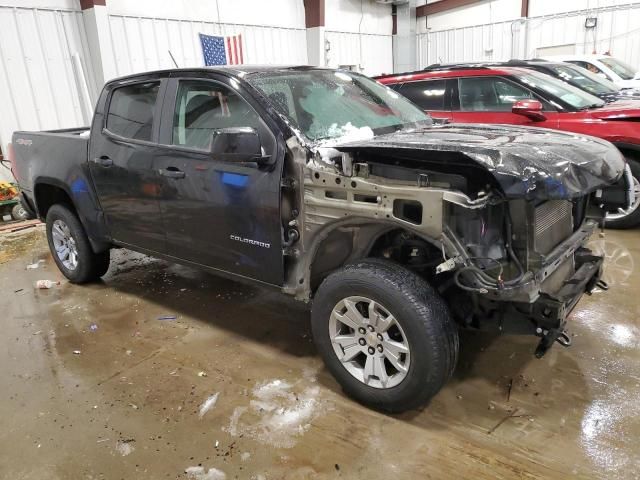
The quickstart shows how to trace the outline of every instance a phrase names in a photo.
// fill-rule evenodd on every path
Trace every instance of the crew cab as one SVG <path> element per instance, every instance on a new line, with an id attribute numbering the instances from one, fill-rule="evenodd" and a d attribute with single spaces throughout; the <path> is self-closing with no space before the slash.
<path id="1" fill-rule="evenodd" d="M 459 327 L 537 335 L 536 356 L 542 356 L 555 342 L 570 343 L 565 331 L 569 314 L 583 294 L 599 285 L 603 259 L 585 248 L 587 240 L 602 221 L 607 202 L 618 202 L 614 187 L 626 168 L 623 156 L 609 142 L 589 137 L 514 126 L 434 125 L 430 117 L 393 90 L 357 73 L 307 67 L 241 67 L 165 70 L 108 81 L 97 103 L 91 128 L 46 132 L 14 132 L 12 165 L 26 202 L 46 224 L 47 239 L 56 265 L 71 282 L 82 283 L 102 277 L 109 268 L 110 249 L 123 247 L 244 281 L 255 282 L 312 303 L 311 318 L 314 341 L 327 366 L 348 394 L 373 408 L 397 412 L 423 405 L 444 385 L 456 367 Z"/>
<path id="2" fill-rule="evenodd" d="M 627 183 L 635 200 L 630 207 L 608 212 L 607 225 L 612 228 L 631 228 L 640 224 L 640 131 L 637 124 L 640 119 L 640 101 L 622 100 L 608 103 L 599 98 L 549 75 L 520 67 L 484 64 L 451 64 L 447 65 L 434 65 L 420 71 L 378 77 L 379 82 L 393 88 L 436 118 L 449 122 L 505 124 L 540 127 L 596 136 L 609 141 L 616 145 L 627 159 L 631 175 Z"/>

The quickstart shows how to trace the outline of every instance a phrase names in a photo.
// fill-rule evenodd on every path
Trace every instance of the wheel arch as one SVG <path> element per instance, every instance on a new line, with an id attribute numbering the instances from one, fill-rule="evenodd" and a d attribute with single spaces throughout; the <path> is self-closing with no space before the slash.
<path id="1" fill-rule="evenodd" d="M 613 142 L 613 143 L 623 155 L 627 158 L 631 157 L 633 159 L 640 162 L 640 145 L 633 144 L 621 142 Z"/>
<path id="2" fill-rule="evenodd" d="M 78 214 L 77 209 L 67 188 L 63 183 L 55 179 L 45 178 L 38 180 L 34 185 L 34 203 L 39 220 L 45 221 L 48 212 L 51 207 L 56 204 L 64 204 Z"/>
<path id="3" fill-rule="evenodd" d="M 338 220 L 323 226 L 319 231 L 315 232 L 312 240 L 306 250 L 305 261 L 297 265 L 296 273 L 297 285 L 297 296 L 309 301 L 323 280 L 334 271 L 348 263 L 371 257 L 374 251 L 385 245 L 380 243 L 387 235 L 395 232 L 402 233 L 420 238 L 434 248 L 439 250 L 443 247 L 441 240 L 427 236 L 411 227 L 392 220 L 363 218 L 351 218 Z"/>
<path id="4" fill-rule="evenodd" d="M 33 195 L 34 204 L 37 216 L 42 222 L 46 221 L 46 217 L 49 210 L 53 205 L 58 204 L 64 205 L 68 208 L 77 216 L 87 235 L 91 246 L 95 253 L 97 253 L 107 250 L 112 245 L 107 240 L 98 238 L 94 235 L 90 234 L 96 226 L 96 222 L 90 222 L 83 213 L 82 209 L 77 206 L 69 189 L 66 184 L 54 178 L 45 177 L 41 177 L 34 182 Z"/>

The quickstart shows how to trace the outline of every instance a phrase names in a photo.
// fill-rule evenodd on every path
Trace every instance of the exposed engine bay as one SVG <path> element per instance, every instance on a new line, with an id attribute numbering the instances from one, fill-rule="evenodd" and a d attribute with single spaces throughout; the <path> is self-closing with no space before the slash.
<path id="1" fill-rule="evenodd" d="M 566 318 L 583 293 L 589 293 L 596 285 L 607 288 L 600 278 L 602 258 L 595 256 L 584 246 L 593 232 L 603 224 L 608 201 L 629 201 L 625 196 L 607 195 L 599 188 L 557 196 L 557 185 L 543 195 L 506 195 L 503 182 L 460 152 L 431 152 L 430 162 L 416 160 L 415 152 L 348 148 L 318 148 L 313 158 L 307 158 L 295 139 L 289 140 L 292 159 L 285 176 L 291 179 L 283 225 L 291 242 L 286 251 L 290 280 L 286 289 L 300 298 L 308 298 L 324 276 L 341 264 L 368 256 L 386 258 L 411 268 L 429 281 L 449 303 L 451 312 L 461 326 L 478 329 L 533 334 L 542 337 L 535 355 L 542 356 L 556 340 L 566 345 L 571 342 L 565 331 Z M 301 195 L 295 195 L 298 181 Z"/>

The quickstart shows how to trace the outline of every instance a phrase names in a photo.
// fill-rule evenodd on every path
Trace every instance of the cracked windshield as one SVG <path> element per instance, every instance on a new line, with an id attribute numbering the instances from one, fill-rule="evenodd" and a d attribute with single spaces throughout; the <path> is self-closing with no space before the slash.
<path id="1" fill-rule="evenodd" d="M 427 114 L 393 91 L 368 78 L 352 72 L 313 70 L 281 73 L 257 74 L 248 78 L 249 82 L 267 96 L 273 105 L 303 134 L 312 141 L 337 140 L 344 141 L 357 140 L 408 128 L 432 125 L 431 119 Z"/>

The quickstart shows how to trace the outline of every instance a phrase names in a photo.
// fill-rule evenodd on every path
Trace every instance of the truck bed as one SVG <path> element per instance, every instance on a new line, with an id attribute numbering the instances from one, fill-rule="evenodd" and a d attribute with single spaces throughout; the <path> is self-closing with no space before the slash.
<path id="1" fill-rule="evenodd" d="M 87 162 L 89 134 L 89 127 L 46 131 L 39 132 L 19 131 L 14 133 L 12 142 L 14 160 L 13 164 L 15 177 L 22 191 L 28 194 L 32 194 L 36 177 L 53 179 L 67 184 L 74 172 Z"/>

